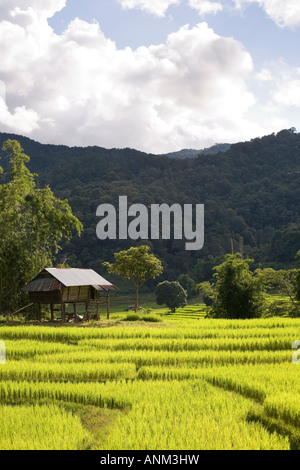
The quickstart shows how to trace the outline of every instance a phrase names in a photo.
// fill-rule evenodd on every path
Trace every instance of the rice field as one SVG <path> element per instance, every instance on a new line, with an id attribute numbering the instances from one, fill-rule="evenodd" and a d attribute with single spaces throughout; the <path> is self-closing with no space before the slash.
<path id="1" fill-rule="evenodd" d="M 300 383 L 300 364 L 291 361 L 296 356 L 291 344 L 300 339 L 300 319 L 274 318 L 247 320 L 214 320 L 204 318 L 202 306 L 193 305 L 180 310 L 172 316 L 159 309 L 164 322 L 122 322 L 122 318 L 89 326 L 56 326 L 40 325 L 0 326 L 0 341 L 4 342 L 6 350 L 6 364 L 0 364 L 0 450 L 89 450 L 291 450 L 300 448 L 300 407 L 299 403 Z"/>

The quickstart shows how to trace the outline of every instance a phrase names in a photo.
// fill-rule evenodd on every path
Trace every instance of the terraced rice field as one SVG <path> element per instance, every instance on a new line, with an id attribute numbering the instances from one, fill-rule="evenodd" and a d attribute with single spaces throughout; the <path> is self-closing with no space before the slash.
<path id="1" fill-rule="evenodd" d="M 62 449 L 145 450 L 213 450 L 300 449 L 300 406 L 299 402 L 300 382 L 300 365 L 292 363 L 292 343 L 300 338 L 300 319 L 278 318 L 234 321 L 205 319 L 200 313 L 201 307 L 193 306 L 181 310 L 173 316 L 165 315 L 163 323 L 142 323 L 138 325 L 122 321 L 107 323 L 105 327 L 0 326 L 0 339 L 6 345 L 6 364 L 0 364 L 0 449 Z"/>

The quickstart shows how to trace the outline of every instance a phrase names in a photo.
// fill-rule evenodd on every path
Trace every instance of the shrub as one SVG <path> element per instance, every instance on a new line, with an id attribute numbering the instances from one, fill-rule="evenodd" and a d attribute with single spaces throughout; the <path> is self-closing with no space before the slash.
<path id="1" fill-rule="evenodd" d="M 136 314 L 129 314 L 122 320 L 125 321 L 137 321 L 154 322 L 158 322 L 162 321 L 162 318 L 159 316 L 155 314 L 148 314 L 144 315 Z"/>
<path id="2" fill-rule="evenodd" d="M 155 290 L 156 297 L 156 301 L 158 305 L 166 304 L 167 307 L 175 314 L 176 308 L 183 307 L 187 304 L 187 293 L 180 284 L 176 281 L 171 282 L 167 281 L 158 284 Z"/>

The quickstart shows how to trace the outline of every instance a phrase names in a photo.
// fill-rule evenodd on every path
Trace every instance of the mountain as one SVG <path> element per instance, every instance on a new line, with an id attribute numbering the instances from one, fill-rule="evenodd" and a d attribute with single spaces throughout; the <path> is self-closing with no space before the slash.
<path id="1" fill-rule="evenodd" d="M 231 144 L 216 144 L 211 147 L 202 149 L 202 150 L 187 149 L 183 149 L 177 152 L 173 152 L 165 154 L 167 157 L 176 159 L 195 158 L 199 156 L 200 155 L 205 155 L 212 154 L 212 155 L 225 152 L 230 149 Z"/>
<path id="2" fill-rule="evenodd" d="M 283 130 L 278 133 L 244 142 L 232 144 L 229 149 L 221 154 L 202 153 L 197 157 L 180 159 L 148 154 L 131 149 L 106 149 L 98 147 L 71 147 L 41 144 L 21 136 L 0 133 L 0 145 L 9 138 L 18 140 L 31 159 L 28 165 L 31 171 L 38 173 L 38 184 L 42 187 L 49 184 L 56 196 L 68 200 L 74 213 L 83 223 L 85 229 L 81 238 L 74 237 L 69 245 L 64 247 L 59 260 L 67 256 L 70 266 L 91 268 L 103 273 L 102 262 L 113 260 L 113 253 L 137 243 L 130 240 L 98 240 L 96 236 L 96 226 L 100 219 L 96 215 L 96 208 L 103 203 L 109 203 L 117 207 L 119 196 L 128 196 L 128 205 L 139 203 L 148 206 L 152 204 L 205 204 L 205 238 L 204 249 L 197 251 L 185 251 L 184 240 L 153 240 L 149 242 L 152 246 L 154 253 L 162 259 L 164 266 L 164 276 L 170 280 L 177 278 L 180 273 L 189 273 L 199 282 L 212 276 L 212 267 L 222 260 L 224 254 L 233 251 L 240 251 L 255 260 L 253 267 L 270 266 L 277 268 L 299 266 L 294 256 L 300 248 L 300 135 L 293 130 Z M 2 151 L 1 166 L 7 166 L 7 159 Z"/>

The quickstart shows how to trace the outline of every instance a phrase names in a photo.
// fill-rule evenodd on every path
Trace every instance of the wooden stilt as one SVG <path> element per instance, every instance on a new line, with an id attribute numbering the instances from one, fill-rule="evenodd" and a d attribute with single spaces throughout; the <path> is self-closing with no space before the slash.
<path id="1" fill-rule="evenodd" d="M 110 300 L 109 293 L 107 295 L 107 319 L 109 319 L 109 312 L 110 314 L 109 309 L 109 304 Z"/>
<path id="2" fill-rule="evenodd" d="M 38 304 L 38 320 L 40 323 L 42 319 L 41 304 Z"/>
<path id="3" fill-rule="evenodd" d="M 77 304 L 75 303 L 73 304 L 74 310 L 74 319 L 75 323 L 76 323 L 78 319 L 77 316 Z"/>
<path id="4" fill-rule="evenodd" d="M 63 302 L 61 305 L 61 318 L 63 323 L 65 323 L 65 305 Z"/>
<path id="5" fill-rule="evenodd" d="M 51 311 L 51 322 L 55 321 L 54 320 L 54 305 L 51 303 L 50 307 Z"/>
<path id="6" fill-rule="evenodd" d="M 89 302 L 86 302 L 86 308 L 85 317 L 87 321 L 88 319 L 88 315 L 89 315 L 88 311 L 89 307 Z"/>
<path id="7" fill-rule="evenodd" d="M 98 300 L 97 303 L 97 320 L 100 320 L 101 316 L 100 315 L 100 305 Z"/>

